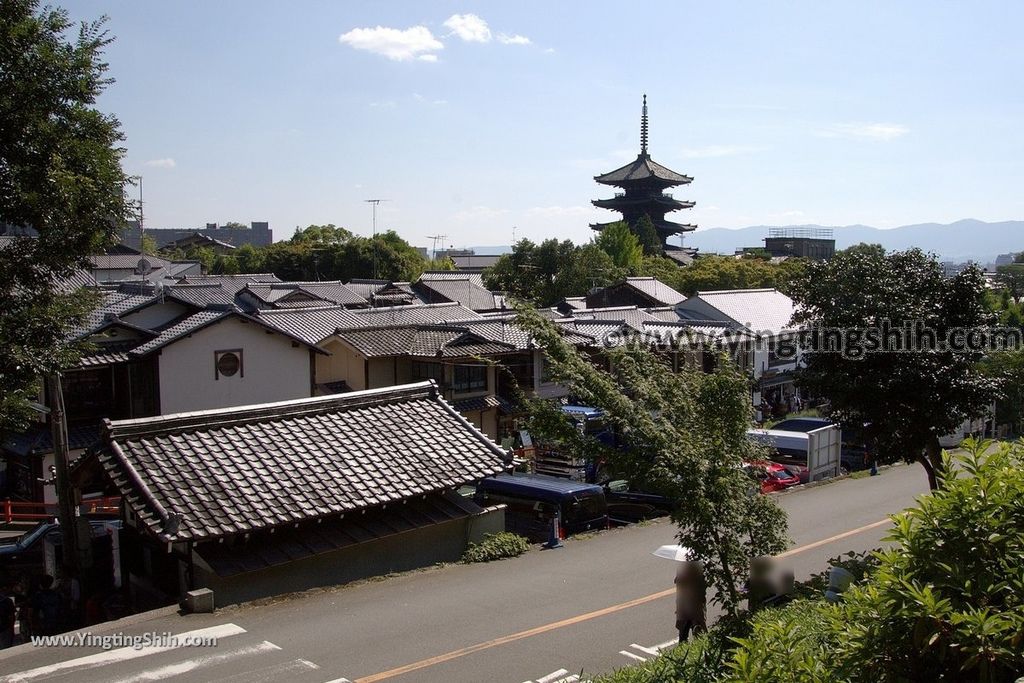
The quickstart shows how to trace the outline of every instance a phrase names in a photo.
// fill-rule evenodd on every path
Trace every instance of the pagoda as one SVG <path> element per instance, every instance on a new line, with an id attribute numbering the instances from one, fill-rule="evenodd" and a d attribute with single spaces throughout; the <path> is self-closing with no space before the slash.
<path id="1" fill-rule="evenodd" d="M 625 166 L 594 178 L 596 182 L 621 188 L 623 192 L 616 192 L 613 198 L 591 201 L 594 206 L 620 212 L 624 220 L 635 230 L 636 223 L 646 214 L 651 220 L 666 250 L 673 251 L 680 249 L 673 245 L 667 245 L 667 239 L 673 235 L 695 230 L 697 225 L 675 223 L 664 219 L 668 212 L 694 207 L 695 202 L 678 200 L 664 190 L 675 186 L 689 184 L 693 178 L 677 173 L 653 161 L 648 154 L 648 115 L 646 97 L 644 94 L 641 123 L 641 149 L 637 158 Z M 595 230 L 602 230 L 613 223 L 596 223 L 589 226 Z"/>

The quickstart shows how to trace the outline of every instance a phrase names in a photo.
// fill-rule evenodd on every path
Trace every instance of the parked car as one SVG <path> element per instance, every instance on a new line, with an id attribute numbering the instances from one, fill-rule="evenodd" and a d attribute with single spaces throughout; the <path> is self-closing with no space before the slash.
<path id="1" fill-rule="evenodd" d="M 546 475 L 532 474 L 501 474 L 480 480 L 473 500 L 478 504 L 486 506 L 500 504 L 506 505 L 505 518 L 506 530 L 522 535 L 536 542 L 547 540 L 550 534 L 551 520 L 558 515 L 561 525 L 560 534 L 564 536 L 589 530 L 606 528 L 608 524 L 608 508 L 604 490 L 601 486 Z"/>
<path id="2" fill-rule="evenodd" d="M 761 493 L 768 493 L 782 490 L 800 483 L 800 476 L 779 463 L 765 460 L 757 460 L 744 463 L 744 469 L 759 485 Z"/>
<path id="3" fill-rule="evenodd" d="M 603 487 L 605 492 L 609 520 L 613 523 L 626 524 L 669 515 L 674 506 L 673 502 L 670 498 L 656 494 L 633 490 L 627 480 L 612 480 L 604 483 Z"/>
<path id="4" fill-rule="evenodd" d="M 857 430 L 843 426 L 841 452 L 840 450 L 841 467 L 847 471 L 855 471 L 863 469 L 869 466 L 866 458 L 868 450 Z M 801 417 L 784 420 L 773 425 L 771 429 L 800 432 L 808 432 L 834 423 L 827 418 Z"/>

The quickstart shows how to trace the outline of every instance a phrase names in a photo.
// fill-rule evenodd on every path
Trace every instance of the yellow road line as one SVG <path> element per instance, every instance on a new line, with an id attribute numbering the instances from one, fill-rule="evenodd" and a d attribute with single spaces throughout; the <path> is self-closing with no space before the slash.
<path id="1" fill-rule="evenodd" d="M 354 683 L 373 683 L 409 673 L 478 652 L 617 612 L 673 595 L 676 589 L 673 588 L 590 612 L 486 641 L 375 674 L 356 679 Z M 888 524 L 892 521 L 887 518 L 827 538 L 788 550 L 776 556 L 779 559 L 791 556 Z"/>

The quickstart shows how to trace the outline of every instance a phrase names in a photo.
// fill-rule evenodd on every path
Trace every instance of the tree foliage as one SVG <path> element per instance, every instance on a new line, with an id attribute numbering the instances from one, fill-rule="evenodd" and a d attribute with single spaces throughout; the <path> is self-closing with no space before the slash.
<path id="1" fill-rule="evenodd" d="M 69 38 L 73 25 L 63 9 L 40 8 L 35 0 L 4 0 L 0 10 L 0 222 L 36 231 L 38 237 L 17 240 L 0 250 L 0 347 L 0 426 L 20 424 L 26 416 L 27 400 L 35 396 L 38 378 L 74 363 L 77 353 L 65 340 L 68 328 L 81 321 L 93 303 L 88 296 L 64 292 L 58 283 L 87 264 L 87 255 L 101 251 L 115 240 L 118 229 L 133 213 L 123 191 L 128 180 L 121 167 L 123 137 L 117 120 L 94 107 L 99 94 L 111 83 L 101 52 L 112 41 L 103 28 L 103 20 L 80 25 L 77 35 Z"/>
<path id="2" fill-rule="evenodd" d="M 934 489 L 942 468 L 940 437 L 953 431 L 967 419 L 980 415 L 995 397 L 999 382 L 983 374 L 977 366 L 981 352 L 938 345 L 922 352 L 877 351 L 860 354 L 825 352 L 807 352 L 800 382 L 814 394 L 829 399 L 835 417 L 847 425 L 866 425 L 876 456 L 883 462 L 901 459 L 922 462 Z M 936 340 L 946 340 L 953 329 L 987 330 L 993 318 L 986 308 L 982 273 L 973 266 L 947 280 L 937 259 L 916 249 L 886 253 L 879 245 L 861 245 L 836 254 L 830 261 L 810 263 L 791 291 L 798 306 L 795 322 L 827 329 L 848 331 L 847 335 L 886 324 L 899 331 L 907 327 L 933 330 Z"/>
<path id="3" fill-rule="evenodd" d="M 645 256 L 657 256 L 662 254 L 664 248 L 660 237 L 650 217 L 646 213 L 630 227 L 636 236 Z"/>
<path id="4" fill-rule="evenodd" d="M 886 539 L 894 545 L 877 553 L 879 567 L 844 593 L 843 603 L 803 602 L 781 611 L 764 611 L 755 620 L 752 636 L 740 640 L 727 681 L 839 681 L 857 683 L 920 681 L 1014 682 L 1024 669 L 1024 443 L 992 445 L 990 441 L 965 443 L 966 453 L 955 457 L 939 489 L 919 499 L 917 506 L 894 517 L 895 526 Z"/>
<path id="5" fill-rule="evenodd" d="M 710 291 L 728 289 L 775 288 L 787 294 L 791 292 L 793 282 L 801 276 L 808 262 L 803 259 L 791 259 L 775 264 L 755 256 L 739 258 L 724 256 L 709 256 L 698 257 L 692 265 L 679 269 L 673 282 L 667 282 L 683 294 L 692 295 L 699 291 Z"/>
<path id="6" fill-rule="evenodd" d="M 673 512 L 679 541 L 705 563 L 708 580 L 726 610 L 734 613 L 740 603 L 740 586 L 752 557 L 779 552 L 786 546 L 785 515 L 772 498 L 756 494 L 741 466 L 743 460 L 758 457 L 762 452 L 745 434 L 751 419 L 749 382 L 730 362 L 721 362 L 714 373 L 691 371 L 673 372 L 664 360 L 642 347 L 621 348 L 604 353 L 610 371 L 603 370 L 565 341 L 556 326 L 531 310 L 520 310 L 516 323 L 532 334 L 544 353 L 553 380 L 567 387 L 576 399 L 601 409 L 625 441 L 624 449 L 602 448 L 596 440 L 580 435 L 557 420 L 558 409 L 543 401 L 531 402 L 532 431 L 544 438 L 576 442 L 575 447 L 602 454 L 617 474 L 655 489 L 679 503 Z"/>
<path id="7" fill-rule="evenodd" d="M 594 240 L 594 244 L 610 257 L 615 266 L 626 270 L 631 273 L 637 273 L 642 266 L 644 254 L 644 250 L 637 236 L 626 223 L 621 221 L 607 225 Z"/>
<path id="8" fill-rule="evenodd" d="M 585 295 L 591 288 L 606 286 L 624 277 L 626 271 L 617 267 L 609 255 L 593 244 L 576 246 L 569 240 L 548 239 L 538 245 L 524 238 L 515 244 L 511 253 L 503 255 L 496 264 L 484 273 L 485 285 L 491 289 L 504 291 L 520 301 L 527 301 L 539 306 L 550 306 L 565 297 Z"/>

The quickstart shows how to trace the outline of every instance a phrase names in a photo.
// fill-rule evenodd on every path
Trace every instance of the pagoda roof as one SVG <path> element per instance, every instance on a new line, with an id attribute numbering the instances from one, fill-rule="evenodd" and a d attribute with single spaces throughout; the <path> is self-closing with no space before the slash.
<path id="1" fill-rule="evenodd" d="M 695 207 L 695 202 L 687 200 L 677 200 L 669 195 L 660 195 L 631 197 L 627 196 L 617 196 L 607 199 L 592 200 L 593 206 L 614 210 L 620 210 L 627 207 L 640 207 L 652 205 L 659 205 L 671 211 Z"/>
<path id="2" fill-rule="evenodd" d="M 642 151 L 634 161 L 608 173 L 594 177 L 595 182 L 611 185 L 649 180 L 656 180 L 670 185 L 687 184 L 692 182 L 693 178 L 673 171 L 653 161 L 648 154 Z"/>
<path id="3" fill-rule="evenodd" d="M 672 235 L 684 232 L 689 232 L 697 229 L 698 226 L 694 224 L 682 224 L 664 220 L 651 220 L 657 232 L 661 235 Z M 615 221 L 603 223 L 594 223 L 588 226 L 597 231 L 601 231 L 610 226 L 623 221 Z"/>

